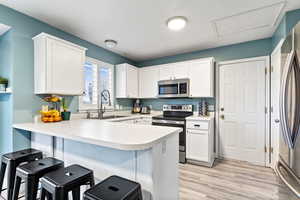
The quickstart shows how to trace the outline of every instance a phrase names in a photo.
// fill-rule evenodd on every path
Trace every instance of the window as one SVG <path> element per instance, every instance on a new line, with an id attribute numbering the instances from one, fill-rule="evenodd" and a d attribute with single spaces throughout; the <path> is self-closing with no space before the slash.
<path id="1" fill-rule="evenodd" d="M 113 85 L 114 71 L 114 66 L 110 64 L 91 58 L 87 58 L 84 67 L 84 85 L 85 83 L 84 90 L 84 95 L 79 98 L 79 110 L 94 109 L 98 109 L 98 104 L 102 99 L 102 104 L 107 108 L 113 108 L 113 91 L 114 83 Z M 109 104 L 108 98 L 103 98 L 99 99 L 99 94 L 104 90 L 109 90 L 111 97 L 111 107 Z"/>

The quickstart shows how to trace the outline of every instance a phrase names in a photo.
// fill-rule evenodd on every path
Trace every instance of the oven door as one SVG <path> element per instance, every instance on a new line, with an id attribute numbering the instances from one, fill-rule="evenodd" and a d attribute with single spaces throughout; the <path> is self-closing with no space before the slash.
<path id="1" fill-rule="evenodd" d="M 152 125 L 159 126 L 175 127 L 182 128 L 182 130 L 179 134 L 179 162 L 182 163 L 186 163 L 186 137 L 185 122 L 183 121 L 178 121 L 162 120 L 158 120 L 152 119 Z"/>

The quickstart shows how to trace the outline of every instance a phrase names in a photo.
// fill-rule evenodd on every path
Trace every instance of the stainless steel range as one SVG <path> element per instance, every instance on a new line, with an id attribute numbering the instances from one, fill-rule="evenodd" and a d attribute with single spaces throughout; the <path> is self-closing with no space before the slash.
<path id="1" fill-rule="evenodd" d="M 179 162 L 182 163 L 186 163 L 186 117 L 193 115 L 193 106 L 191 105 L 163 105 L 163 115 L 157 116 L 152 117 L 152 125 L 161 126 L 178 127 L 182 128 L 182 132 L 180 132 L 179 137 Z"/>

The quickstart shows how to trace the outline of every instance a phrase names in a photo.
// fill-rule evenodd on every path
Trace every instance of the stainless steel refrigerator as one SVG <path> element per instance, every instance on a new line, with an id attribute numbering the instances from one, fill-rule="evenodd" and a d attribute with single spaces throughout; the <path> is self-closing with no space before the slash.
<path id="1" fill-rule="evenodd" d="M 298 198 L 300 198 L 300 127 L 300 62 L 299 64 L 300 56 L 300 22 L 293 29 L 287 37 L 281 47 L 281 73 L 280 104 L 279 108 L 280 114 L 280 127 L 279 156 L 279 160 L 276 166 L 276 171 L 278 175 L 287 186 L 291 190 L 295 193 Z"/>

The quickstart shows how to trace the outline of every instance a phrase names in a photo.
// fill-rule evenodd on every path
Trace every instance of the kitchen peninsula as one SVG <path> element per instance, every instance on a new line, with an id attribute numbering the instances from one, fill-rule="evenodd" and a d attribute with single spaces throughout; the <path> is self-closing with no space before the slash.
<path id="1" fill-rule="evenodd" d="M 148 200 L 152 199 L 156 200 L 165 199 L 170 199 L 175 200 L 179 199 L 178 184 L 178 134 L 181 130 L 180 128 L 162 127 L 157 127 L 149 125 L 125 124 L 115 122 L 95 120 L 79 119 L 57 123 L 31 123 L 15 124 L 13 128 L 31 132 L 32 134 L 32 142 L 39 145 L 40 149 L 48 155 L 64 160 L 66 165 L 77 163 L 85 166 L 94 170 L 94 174 L 97 179 L 102 180 L 111 175 L 118 175 L 139 182 L 142 186 L 144 199 Z M 39 141 L 35 141 L 34 135 L 39 135 Z"/>

